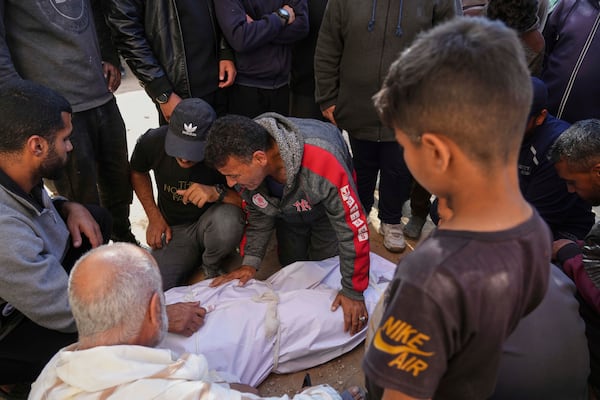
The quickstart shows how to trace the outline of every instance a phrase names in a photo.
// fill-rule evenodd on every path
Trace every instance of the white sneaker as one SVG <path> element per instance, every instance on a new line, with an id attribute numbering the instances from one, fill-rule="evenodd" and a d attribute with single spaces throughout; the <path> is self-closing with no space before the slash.
<path id="1" fill-rule="evenodd" d="M 384 246 L 388 251 L 398 253 L 404 251 L 406 245 L 403 233 L 403 228 L 402 224 L 388 224 L 382 222 L 380 226 L 380 232 L 384 237 Z"/>

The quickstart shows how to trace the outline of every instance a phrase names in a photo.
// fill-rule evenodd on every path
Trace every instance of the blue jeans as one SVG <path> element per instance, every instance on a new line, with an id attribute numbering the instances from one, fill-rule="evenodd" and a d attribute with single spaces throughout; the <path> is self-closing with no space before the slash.
<path id="1" fill-rule="evenodd" d="M 160 249 L 155 249 L 151 252 L 158 264 L 162 276 L 164 291 L 179 285 L 185 284 L 191 273 L 198 267 L 202 266 L 211 271 L 218 271 L 223 259 L 234 251 L 240 242 L 245 224 L 244 214 L 239 207 L 229 204 L 215 204 L 208 209 L 198 220 L 191 223 L 172 226 L 172 240 Z"/>
<path id="2" fill-rule="evenodd" d="M 125 125 L 115 100 L 113 99 L 107 103 L 89 110 L 73 113 L 72 118 L 73 130 L 71 138 L 73 149 L 70 154 L 63 176 L 53 182 L 54 186 L 59 193 L 71 200 L 84 204 L 100 204 L 110 212 L 113 220 L 112 240 L 126 240 L 130 238 L 129 207 L 132 201 L 132 188 L 130 183 L 127 145 Z"/>

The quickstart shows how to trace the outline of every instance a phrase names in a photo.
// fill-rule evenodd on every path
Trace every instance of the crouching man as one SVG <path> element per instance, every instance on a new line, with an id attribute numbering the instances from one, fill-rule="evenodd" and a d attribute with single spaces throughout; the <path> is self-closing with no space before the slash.
<path id="1" fill-rule="evenodd" d="M 236 192 L 227 188 L 224 176 L 203 162 L 206 134 L 216 117 L 215 111 L 202 99 L 190 98 L 182 101 L 175 107 L 168 126 L 150 130 L 139 138 L 131 158 L 131 178 L 133 187 L 148 217 L 149 224 L 146 232 L 147 242 L 152 248 L 152 253 L 159 265 L 165 290 L 184 284 L 197 267 L 201 267 L 206 277 L 211 278 L 219 275 L 222 259 L 236 250 L 242 237 L 245 219 L 241 207 L 241 198 Z M 158 196 L 155 202 L 149 170 L 154 172 Z"/>

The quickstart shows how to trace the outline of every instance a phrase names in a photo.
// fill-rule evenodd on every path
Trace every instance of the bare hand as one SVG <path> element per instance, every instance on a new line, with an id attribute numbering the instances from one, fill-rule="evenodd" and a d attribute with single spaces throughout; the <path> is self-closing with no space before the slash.
<path id="1" fill-rule="evenodd" d="M 333 105 L 322 111 L 323 118 L 324 117 L 332 123 L 337 126 L 337 124 L 334 117 L 334 112 L 336 108 L 336 105 Z"/>
<path id="2" fill-rule="evenodd" d="M 204 206 L 208 202 L 216 202 L 219 196 L 219 195 L 214 186 L 200 184 L 198 183 L 192 183 L 187 189 L 183 190 L 177 190 L 177 194 L 181 195 L 183 204 L 187 205 L 189 203 L 193 204 L 200 208 Z"/>
<path id="3" fill-rule="evenodd" d="M 163 244 L 163 235 L 164 237 L 164 243 L 167 244 L 171 241 L 172 237 L 172 231 L 170 227 L 167 223 L 163 216 L 160 214 L 155 217 L 149 218 L 149 223 L 146 232 L 146 240 L 148 245 L 153 249 L 157 249 L 162 248 Z"/>
<path id="4" fill-rule="evenodd" d="M 182 99 L 175 93 L 173 92 L 170 96 L 167 102 L 168 103 L 161 104 L 159 105 L 162 113 L 167 122 L 169 121 L 174 109 L 179 103 Z"/>
<path id="5" fill-rule="evenodd" d="M 121 81 L 121 73 L 119 68 L 108 62 L 102 62 L 102 66 L 104 77 L 108 85 L 108 90 L 111 92 L 115 92 L 120 85 Z"/>
<path id="6" fill-rule="evenodd" d="M 82 241 L 82 234 L 87 237 L 93 249 L 103 243 L 103 238 L 101 230 L 98 224 L 87 209 L 82 205 L 78 203 L 68 201 L 63 204 L 61 210 L 66 220 L 66 224 L 72 238 L 72 243 L 75 248 L 81 247 Z"/>
<path id="7" fill-rule="evenodd" d="M 219 63 L 219 81 L 218 88 L 224 88 L 230 86 L 234 83 L 237 72 L 235 66 L 234 62 L 229 60 L 220 60 Z"/>
<path id="8" fill-rule="evenodd" d="M 569 244 L 574 243 L 576 243 L 572 241 L 567 239 L 559 239 L 555 241 L 554 240 L 552 247 L 552 260 L 555 260 L 558 252 L 561 249 L 565 246 Z"/>
<path id="9" fill-rule="evenodd" d="M 292 24 L 295 20 L 295 14 L 294 9 L 290 6 L 286 4 L 282 8 L 288 11 L 289 15 L 289 20 L 288 18 L 287 25 L 288 25 Z"/>
<path id="10" fill-rule="evenodd" d="M 212 287 L 216 287 L 235 279 L 239 279 L 239 283 L 238 286 L 243 286 L 251 279 L 255 276 L 257 271 L 254 267 L 244 265 L 239 268 L 229 273 L 213 279 L 209 286 Z"/>
<path id="11" fill-rule="evenodd" d="M 340 293 L 338 293 L 331 307 L 331 311 L 336 311 L 340 305 L 343 309 L 344 319 L 344 332 L 350 331 L 350 335 L 356 334 L 366 326 L 368 319 L 368 313 L 364 301 L 351 299 Z M 360 317 L 364 317 L 362 321 Z"/>
<path id="12" fill-rule="evenodd" d="M 167 305 L 166 308 L 169 324 L 168 329 L 169 332 L 182 335 L 188 337 L 197 331 L 204 323 L 207 310 L 200 306 L 200 302 L 183 302 Z"/>

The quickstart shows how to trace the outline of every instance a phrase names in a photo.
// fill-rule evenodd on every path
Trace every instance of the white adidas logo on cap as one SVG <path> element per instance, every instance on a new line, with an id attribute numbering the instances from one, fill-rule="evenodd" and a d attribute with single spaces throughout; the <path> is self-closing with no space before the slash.
<path id="1" fill-rule="evenodd" d="M 182 130 L 182 134 L 195 137 L 197 136 L 196 132 L 197 128 L 197 126 L 194 126 L 193 123 L 184 123 L 184 129 Z"/>

